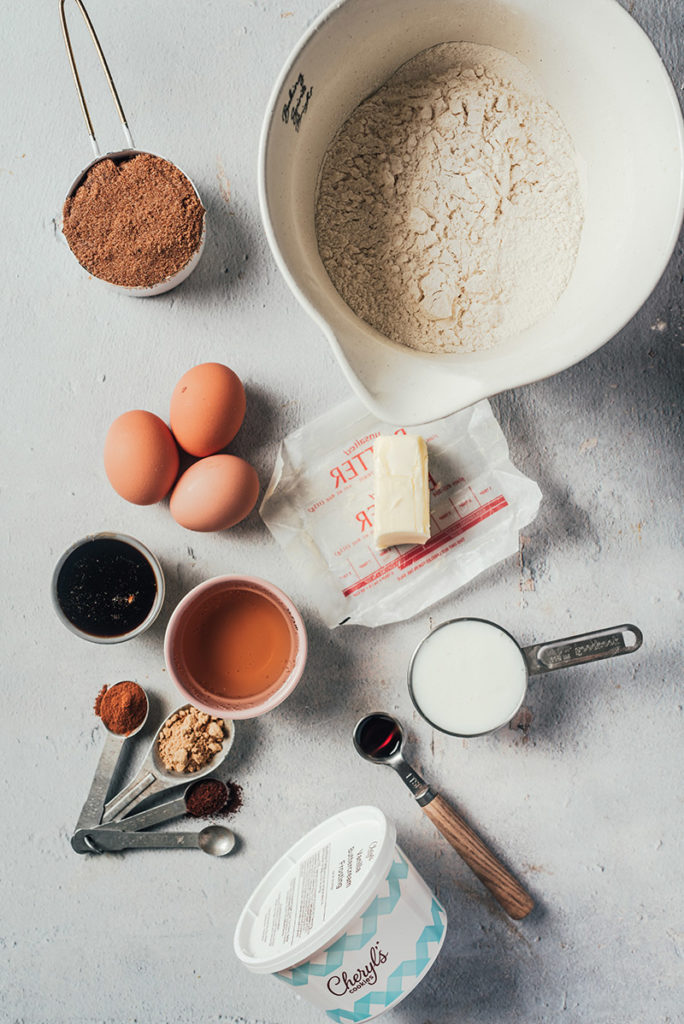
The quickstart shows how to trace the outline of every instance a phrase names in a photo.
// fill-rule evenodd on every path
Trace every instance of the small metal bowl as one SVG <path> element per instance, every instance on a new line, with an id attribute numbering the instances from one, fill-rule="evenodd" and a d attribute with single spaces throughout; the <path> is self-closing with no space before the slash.
<path id="1" fill-rule="evenodd" d="M 102 532 L 84 537 L 70 546 L 60 558 L 54 569 L 51 585 L 51 594 L 53 606 L 60 620 L 71 632 L 85 640 L 101 644 L 114 644 L 129 640 L 143 633 L 153 624 L 162 608 L 165 597 L 165 580 L 161 564 L 154 554 L 143 543 L 128 535 L 112 532 Z M 118 541 L 135 549 L 146 559 L 154 575 L 156 586 L 156 595 L 148 614 L 136 627 L 122 634 L 108 635 L 100 635 L 86 631 L 73 623 L 64 612 L 58 596 L 58 583 L 61 571 L 70 555 L 81 547 L 97 540 L 111 540 Z"/>

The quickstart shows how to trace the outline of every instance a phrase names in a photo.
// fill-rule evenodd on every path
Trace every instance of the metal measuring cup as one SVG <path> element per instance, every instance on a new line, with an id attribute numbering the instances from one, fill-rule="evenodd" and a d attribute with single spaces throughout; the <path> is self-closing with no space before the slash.
<path id="1" fill-rule="evenodd" d="M 200 770 L 190 773 L 170 770 L 165 767 L 158 753 L 158 744 L 161 733 L 170 718 L 179 711 L 192 706 L 188 704 L 184 704 L 169 715 L 160 726 L 138 772 L 133 780 L 105 805 L 101 823 L 105 824 L 117 821 L 141 802 L 151 796 L 165 790 L 197 781 L 217 769 L 226 757 L 234 741 L 235 727 L 232 720 L 224 719 L 224 736 L 221 750 Z"/>
<path id="2" fill-rule="evenodd" d="M 74 0 L 82 15 L 102 66 L 119 118 L 127 145 L 125 149 L 102 154 L 97 141 L 75 61 L 64 10 L 66 0 L 60 0 L 60 20 L 68 58 L 92 149 L 95 157 L 75 178 L 65 198 L 65 203 L 74 193 L 92 167 L 100 161 L 107 159 L 115 163 L 143 154 L 154 156 L 158 155 L 135 147 L 128 123 L 109 68 L 96 33 L 82 0 Z M 204 248 L 206 239 L 206 211 L 199 245 L 193 256 L 179 271 L 154 285 L 134 288 L 103 281 L 110 289 L 136 297 L 150 297 L 169 291 L 187 278 L 197 266 Z M 182 169 L 174 165 L 187 178 L 201 204 L 201 198 L 192 180 Z"/>
<path id="3" fill-rule="evenodd" d="M 538 643 L 522 647 L 514 637 L 499 625 L 489 620 L 470 617 L 447 620 L 435 628 L 416 647 L 410 661 L 408 671 L 408 689 L 414 706 L 421 716 L 434 728 L 449 735 L 465 738 L 491 734 L 506 725 L 513 719 L 524 703 L 530 676 L 540 675 L 558 669 L 633 653 L 641 647 L 643 640 L 642 632 L 632 624 L 625 624 L 556 640 Z M 504 716 L 489 728 L 474 732 L 460 732 L 441 725 L 426 713 L 415 693 L 415 677 L 416 665 L 421 654 L 441 631 L 457 624 L 470 622 L 481 624 L 505 636 L 519 654 L 520 662 L 515 669 L 523 675 L 518 697 L 513 705 L 507 708 Z M 454 672 L 459 670 L 456 662 L 453 667 Z"/>
<path id="4" fill-rule="evenodd" d="M 53 607 L 59 619 L 71 632 L 82 639 L 99 644 L 114 644 L 124 642 L 140 635 L 152 626 L 161 611 L 165 597 L 165 579 L 160 560 L 141 542 L 129 535 L 116 532 L 104 531 L 96 534 L 90 534 L 73 543 L 61 556 L 54 569 L 51 584 L 51 596 Z M 148 614 L 137 626 L 125 633 L 109 635 L 101 635 L 89 632 L 72 622 L 65 612 L 60 601 L 59 591 L 60 575 L 68 559 L 81 549 L 85 549 L 95 541 L 117 541 L 134 549 L 146 559 L 154 576 L 156 587 L 156 593 Z"/>

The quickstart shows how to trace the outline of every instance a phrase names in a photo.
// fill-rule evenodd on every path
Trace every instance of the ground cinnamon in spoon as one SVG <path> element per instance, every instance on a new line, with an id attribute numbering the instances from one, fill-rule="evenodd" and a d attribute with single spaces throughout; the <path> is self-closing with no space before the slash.
<path id="1" fill-rule="evenodd" d="M 95 714 L 101 718 L 107 729 L 120 735 L 127 735 L 139 727 L 146 716 L 148 704 L 145 692 L 138 684 L 132 681 L 123 681 L 111 687 L 103 686 L 95 699 L 94 708 Z"/>
<path id="2" fill-rule="evenodd" d="M 73 195 L 65 201 L 63 213 L 63 232 L 72 251 L 83 267 L 96 277 L 116 285 L 131 287 L 148 287 L 159 283 L 183 269 L 198 249 L 204 224 L 204 209 L 189 179 L 170 162 L 149 154 L 141 154 L 115 162 L 109 159 L 101 160 L 89 170 Z"/>

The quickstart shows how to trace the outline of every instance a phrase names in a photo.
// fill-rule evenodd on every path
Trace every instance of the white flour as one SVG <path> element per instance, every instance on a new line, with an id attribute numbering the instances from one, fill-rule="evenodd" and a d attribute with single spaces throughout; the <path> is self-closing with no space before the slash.
<path id="1" fill-rule="evenodd" d="M 358 106 L 331 144 L 322 164 L 316 207 L 316 228 L 321 258 L 336 289 L 358 316 L 392 340 L 423 351 L 469 351 L 485 348 L 530 326 L 551 309 L 571 277 L 579 244 L 583 217 L 574 146 L 556 111 L 544 101 L 528 70 L 512 56 L 491 47 L 465 43 L 444 43 L 423 52 L 400 68 L 377 92 Z"/>

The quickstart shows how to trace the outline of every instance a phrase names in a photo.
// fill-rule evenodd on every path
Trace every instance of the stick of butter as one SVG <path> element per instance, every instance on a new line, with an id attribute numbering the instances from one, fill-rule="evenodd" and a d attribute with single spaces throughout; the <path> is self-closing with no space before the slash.
<path id="1" fill-rule="evenodd" d="M 430 537 L 428 470 L 428 456 L 426 442 L 421 436 L 400 435 L 380 436 L 374 441 L 374 486 L 375 492 L 374 537 L 376 546 L 381 549 L 400 544 L 424 544 Z"/>

